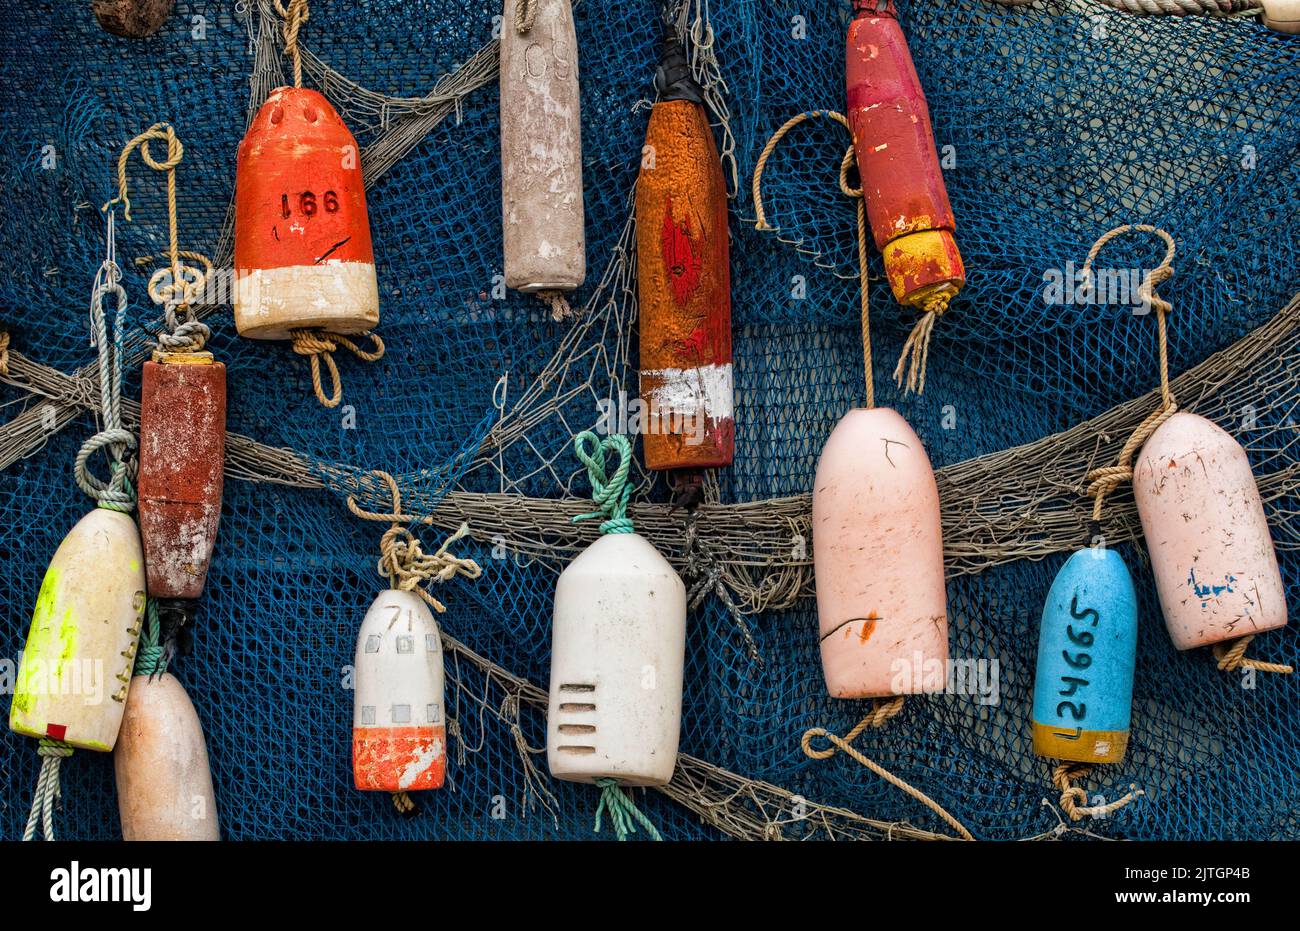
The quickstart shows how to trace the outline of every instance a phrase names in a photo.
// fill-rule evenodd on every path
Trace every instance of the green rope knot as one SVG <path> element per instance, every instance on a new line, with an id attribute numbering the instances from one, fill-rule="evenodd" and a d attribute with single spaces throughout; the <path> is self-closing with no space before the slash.
<path id="1" fill-rule="evenodd" d="M 632 489 L 627 480 L 632 462 L 631 443 L 622 434 L 612 434 L 602 440 L 589 430 L 575 436 L 574 447 L 577 457 L 586 466 L 593 491 L 593 501 L 598 507 L 597 511 L 576 516 L 571 520 L 575 522 L 604 516 L 599 532 L 606 534 L 634 532 L 633 521 L 625 514 Z M 605 452 L 614 449 L 619 457 L 619 465 L 612 475 L 607 474 L 605 464 Z"/>
<path id="2" fill-rule="evenodd" d="M 152 677 L 163 674 L 167 666 L 165 652 L 161 643 L 160 622 L 156 599 L 149 598 L 147 604 L 146 622 L 141 633 L 134 668 L 134 674 Z"/>
<path id="3" fill-rule="evenodd" d="M 637 831 L 637 823 L 645 828 L 650 837 L 656 841 L 662 841 L 662 836 L 645 814 L 641 812 L 632 799 L 621 787 L 617 779 L 607 777 L 595 780 L 595 784 L 602 789 L 600 799 L 595 815 L 594 832 L 600 834 L 603 812 L 608 810 L 615 834 L 619 841 L 627 840 L 629 835 Z"/>
<path id="4" fill-rule="evenodd" d="M 66 742 L 49 738 L 39 738 L 37 752 L 42 761 L 27 824 L 23 836 L 24 841 L 35 840 L 38 828 L 46 841 L 55 841 L 54 822 L 54 808 L 61 799 L 61 787 L 59 777 L 60 766 L 63 760 L 73 754 L 74 748 Z"/>

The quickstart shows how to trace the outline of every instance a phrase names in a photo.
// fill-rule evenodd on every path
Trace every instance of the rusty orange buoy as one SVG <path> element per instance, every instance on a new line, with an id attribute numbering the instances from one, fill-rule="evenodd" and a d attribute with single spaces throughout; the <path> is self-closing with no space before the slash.
<path id="1" fill-rule="evenodd" d="M 319 328 L 340 335 L 366 332 L 378 324 L 378 291 L 359 149 L 356 140 L 323 94 L 297 86 L 274 89 L 254 119 L 238 150 L 236 185 L 235 243 L 236 289 L 233 314 L 239 334 L 253 339 L 289 339 L 293 329 Z"/>
<path id="2" fill-rule="evenodd" d="M 847 36 L 847 116 L 852 130 L 863 195 L 875 243 L 883 256 L 887 277 L 897 301 L 920 309 L 935 298 L 952 298 L 965 283 L 964 266 L 953 235 L 955 221 L 941 173 L 927 102 L 899 23 L 894 0 L 855 0 L 855 15 Z"/>
<path id="3" fill-rule="evenodd" d="M 149 596 L 157 601 L 167 642 L 185 631 L 193 617 L 195 602 L 203 590 L 219 526 L 222 505 L 226 406 L 225 366 L 206 352 L 158 352 L 144 365 L 141 398 L 138 512 Z"/>
<path id="4" fill-rule="evenodd" d="M 635 199 L 640 327 L 640 388 L 646 411 L 643 440 L 647 467 L 657 470 L 696 470 L 730 465 L 734 454 L 733 391 L 727 194 L 721 162 L 703 102 L 703 92 L 693 78 L 676 34 L 669 31 L 655 82 L 660 95 L 651 112 Z"/>

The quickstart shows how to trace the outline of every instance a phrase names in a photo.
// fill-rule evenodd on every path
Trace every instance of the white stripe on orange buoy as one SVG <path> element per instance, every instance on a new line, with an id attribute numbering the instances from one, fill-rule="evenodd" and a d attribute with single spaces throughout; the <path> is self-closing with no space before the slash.
<path id="1" fill-rule="evenodd" d="M 645 370 L 641 372 L 642 393 L 653 409 L 676 414 L 702 414 L 711 419 L 731 419 L 733 415 L 733 366 L 729 363 L 689 368 L 666 368 Z"/>

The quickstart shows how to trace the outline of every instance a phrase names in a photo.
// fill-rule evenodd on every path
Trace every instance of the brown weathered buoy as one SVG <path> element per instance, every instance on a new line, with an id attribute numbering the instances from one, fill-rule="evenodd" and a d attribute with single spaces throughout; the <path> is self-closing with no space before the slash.
<path id="1" fill-rule="evenodd" d="M 174 0 L 94 0 L 92 7 L 95 16 L 102 28 L 115 35 L 128 38 L 142 38 L 156 34 L 171 14 L 174 6 Z"/>
<path id="2" fill-rule="evenodd" d="M 171 840 L 212 841 L 221 839 L 208 758 L 202 728 L 193 705 L 179 681 L 168 672 L 157 676 L 134 676 L 114 754 L 115 773 L 123 837 L 126 841 Z"/>
<path id="3" fill-rule="evenodd" d="M 669 30 L 656 80 L 659 98 L 651 110 L 642 165 L 636 188 L 637 259 L 640 347 L 640 392 L 648 409 L 643 438 L 646 466 L 656 470 L 694 470 L 731 465 L 734 455 L 733 386 L 727 195 L 721 162 L 703 103 L 703 92 L 695 81 L 675 33 Z"/>
<path id="4" fill-rule="evenodd" d="M 226 403 L 225 367 L 207 352 L 158 352 L 144 366 L 142 382 L 138 492 L 138 514 L 145 559 L 149 596 L 158 602 L 166 639 L 171 639 L 192 620 L 196 600 L 202 593 L 217 534 L 222 505 Z"/>

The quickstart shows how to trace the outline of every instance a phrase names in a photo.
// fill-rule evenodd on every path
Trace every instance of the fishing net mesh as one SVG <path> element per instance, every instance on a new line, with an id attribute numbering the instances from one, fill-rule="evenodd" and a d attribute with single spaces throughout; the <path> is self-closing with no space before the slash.
<path id="1" fill-rule="evenodd" d="M 596 790 L 549 779 L 543 753 L 551 599 L 557 571 L 596 531 L 569 522 L 590 492 L 570 449 L 573 434 L 596 423 L 600 399 L 636 394 L 634 259 L 629 214 L 656 64 L 657 2 L 579 3 L 588 269 L 577 321 L 556 323 L 537 300 L 497 289 L 501 267 L 495 1 L 315 2 L 301 34 L 307 83 L 329 96 L 363 145 L 387 354 L 374 365 L 343 357 L 344 404 L 328 411 L 313 398 L 306 363 L 284 344 L 238 339 L 227 305 L 204 307 L 212 352 L 228 366 L 230 458 L 221 530 L 192 653 L 175 666 L 204 724 L 225 838 L 590 838 Z M 970 279 L 936 330 L 925 396 L 902 398 L 886 376 L 916 315 L 892 301 L 873 250 L 871 299 L 879 399 L 908 417 L 941 473 L 953 656 L 998 662 L 996 701 L 958 694 L 908 700 L 900 717 L 858 739 L 862 752 L 932 797 L 983 839 L 1050 835 L 1062 825 L 1048 763 L 1031 755 L 1027 722 L 1039 611 L 1056 568 L 1085 535 L 1084 472 L 1113 461 L 1119 445 L 1155 403 L 1155 320 L 1124 306 L 1045 302 L 1045 271 L 1081 262 L 1098 234 L 1124 221 L 1158 224 L 1178 238 L 1169 349 L 1181 402 L 1240 436 L 1260 478 L 1292 605 L 1299 602 L 1296 306 L 1287 303 L 1300 288 L 1300 43 L 1248 19 L 1129 15 L 1083 0 L 1008 7 L 981 0 L 903 2 L 900 14 L 930 105 Z M 846 732 L 867 707 L 825 697 L 814 630 L 807 500 L 820 447 L 839 417 L 863 398 L 853 206 L 836 183 L 847 134 L 827 119 L 796 126 L 767 161 L 762 199 L 775 233 L 756 232 L 750 178 L 768 136 L 794 113 L 843 107 L 843 44 L 849 4 L 827 0 L 695 0 L 677 8 L 698 77 L 707 87 L 731 183 L 737 461 L 710 481 L 695 531 L 740 616 L 714 592 L 690 613 L 680 767 L 670 790 L 635 795 L 666 838 L 917 836 L 951 832 L 932 812 L 843 756 L 813 762 L 798 747 L 807 727 Z M 4 199 L 0 215 L 0 318 L 12 337 L 9 372 L 0 390 L 0 655 L 17 664 L 45 562 L 90 503 L 72 483 L 71 460 L 95 426 L 94 351 L 87 342 L 86 298 L 105 246 L 100 205 L 114 193 L 114 163 L 123 143 L 159 119 L 173 123 L 186 149 L 178 172 L 181 245 L 228 265 L 234 153 L 250 113 L 287 73 L 271 4 L 180 2 L 159 36 L 132 42 L 103 33 L 84 4 L 33 2 L 13 7 L 0 25 L 12 53 L 0 61 Z M 1295 837 L 1300 830 L 1300 695 L 1295 677 L 1220 673 L 1204 651 L 1177 654 L 1166 636 L 1131 505 L 1123 490 L 1108 505 L 1110 526 L 1142 597 L 1132 744 L 1123 764 L 1098 770 L 1084 787 L 1110 801 L 1135 785 L 1147 793 L 1117 813 L 1070 828 L 1123 838 Z M 403 819 L 384 794 L 352 790 L 349 749 L 352 696 L 345 682 L 361 617 L 383 582 L 373 571 L 384 526 L 354 519 L 343 505 L 349 493 L 379 511 L 389 504 L 371 469 L 397 475 L 408 511 L 435 516 L 425 548 L 467 519 L 473 536 L 455 546 L 485 571 L 438 588 L 448 640 L 449 783 Z M 163 176 L 132 164 L 132 223 L 117 223 L 137 360 L 161 326 L 144 286 L 167 237 Z M 110 758 L 82 751 L 63 767 L 62 837 L 119 837 Z M 39 763 L 31 741 L 6 732 L 0 740 L 0 837 L 20 835 Z M 684 565 L 685 515 L 668 510 L 662 480 L 640 473 L 632 515 L 670 557 Z M 1159 245 L 1134 236 L 1107 247 L 1103 266 L 1152 268 Z M 1251 650 L 1279 663 L 1300 660 L 1294 627 L 1258 639 Z M 125 394 L 138 398 L 138 364 L 130 365 Z"/>

